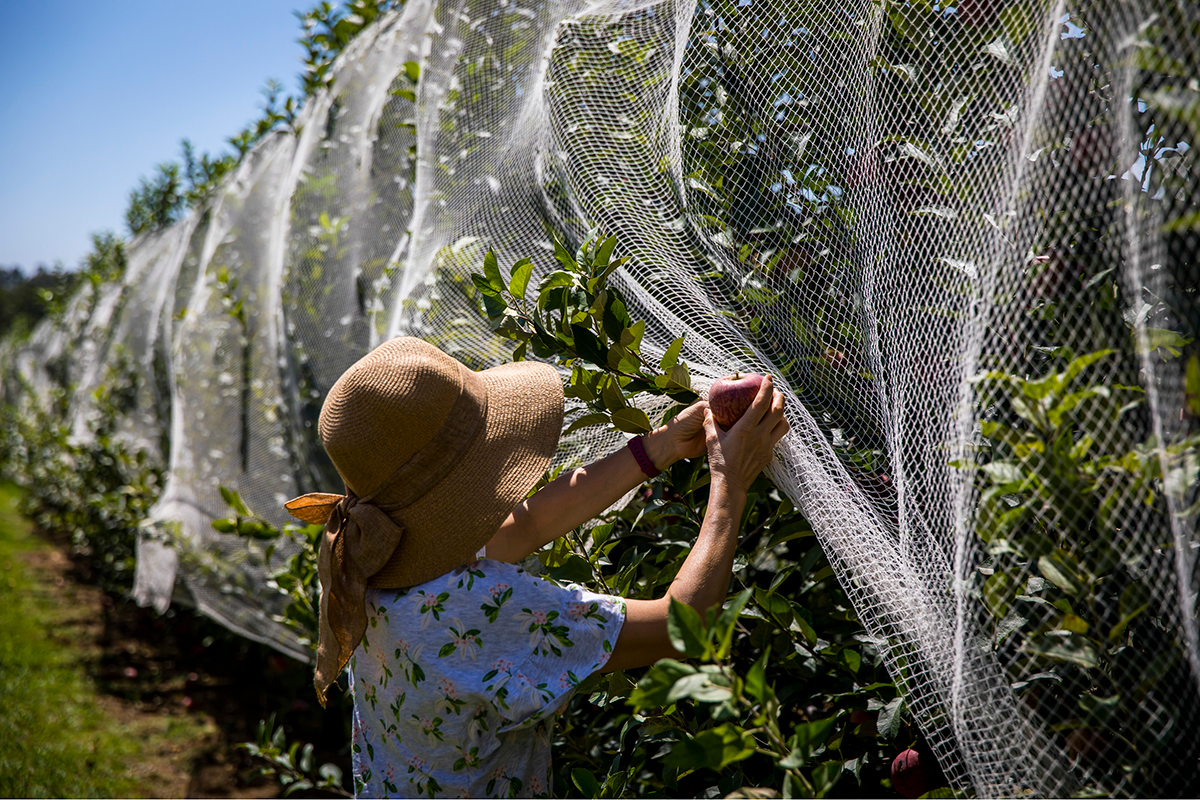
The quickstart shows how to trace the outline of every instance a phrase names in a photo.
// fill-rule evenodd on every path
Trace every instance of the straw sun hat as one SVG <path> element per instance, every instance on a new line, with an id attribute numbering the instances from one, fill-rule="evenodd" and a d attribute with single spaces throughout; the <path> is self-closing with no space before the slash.
<path id="1" fill-rule="evenodd" d="M 316 682 L 320 702 L 362 637 L 366 623 L 364 601 L 366 587 L 397 588 L 424 583 L 470 561 L 546 470 L 560 435 L 563 413 L 562 385 L 556 370 L 545 364 L 519 361 L 475 373 L 425 341 L 404 337 L 386 342 L 353 365 L 338 379 L 325 399 L 318 423 L 322 442 L 345 484 L 346 495 L 309 494 L 288 502 L 288 512 L 307 522 L 326 524 L 318 561 L 322 589 Z"/>

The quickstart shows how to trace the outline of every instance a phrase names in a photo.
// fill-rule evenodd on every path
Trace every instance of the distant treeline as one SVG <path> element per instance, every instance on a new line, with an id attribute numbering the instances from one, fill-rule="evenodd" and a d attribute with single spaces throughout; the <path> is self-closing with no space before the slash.
<path id="1" fill-rule="evenodd" d="M 30 330 L 60 301 L 73 291 L 81 277 L 78 273 L 64 270 L 60 265 L 51 268 L 41 265 L 34 274 L 28 274 L 19 266 L 13 265 L 8 267 L 0 266 L 0 338 L 12 334 L 19 336 Z"/>

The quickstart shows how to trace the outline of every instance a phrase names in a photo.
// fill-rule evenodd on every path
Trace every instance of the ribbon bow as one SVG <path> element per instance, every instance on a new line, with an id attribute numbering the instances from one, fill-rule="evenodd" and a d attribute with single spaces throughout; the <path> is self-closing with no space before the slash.
<path id="1" fill-rule="evenodd" d="M 387 564 L 405 532 L 403 526 L 386 513 L 368 498 L 360 498 L 347 488 L 347 495 L 315 493 L 293 499 L 284 506 L 293 516 L 311 524 L 325 524 L 318 557 L 318 574 L 321 586 L 318 647 L 314 683 L 320 703 L 324 707 L 328 689 L 346 665 L 366 630 L 365 592 L 369 578 Z"/>

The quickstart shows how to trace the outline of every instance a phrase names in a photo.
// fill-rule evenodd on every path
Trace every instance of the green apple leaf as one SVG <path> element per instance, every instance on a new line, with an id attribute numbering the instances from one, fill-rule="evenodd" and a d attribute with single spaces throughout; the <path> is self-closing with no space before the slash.
<path id="1" fill-rule="evenodd" d="M 678 359 L 685 337 L 682 336 L 677 338 L 669 345 L 661 359 L 659 365 L 661 371 L 667 372 L 678 363 Z"/>
<path id="2" fill-rule="evenodd" d="M 706 635 L 703 624 L 698 613 L 690 606 L 671 597 L 668 612 L 668 631 L 672 645 L 678 650 L 693 658 L 701 657 L 706 651 Z"/>
<path id="3" fill-rule="evenodd" d="M 649 432 L 652 428 L 648 416 L 640 409 L 629 407 L 612 412 L 612 419 L 614 427 L 626 433 L 641 434 Z"/>
<path id="4" fill-rule="evenodd" d="M 527 257 L 522 259 L 513 265 L 510 276 L 509 289 L 510 294 L 519 299 L 523 299 L 527 290 L 528 283 L 532 274 L 533 268 L 533 263 L 531 259 Z"/>

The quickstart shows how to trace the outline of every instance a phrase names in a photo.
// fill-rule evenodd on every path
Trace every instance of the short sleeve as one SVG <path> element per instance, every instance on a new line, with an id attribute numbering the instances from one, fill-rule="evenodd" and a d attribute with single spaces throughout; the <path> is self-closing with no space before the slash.
<path id="1" fill-rule="evenodd" d="M 528 655 L 522 663 L 509 667 L 507 676 L 498 686 L 494 703 L 499 714 L 508 721 L 497 733 L 521 729 L 553 714 L 567 701 L 578 684 L 607 663 L 625 619 L 625 602 L 618 597 L 594 593 L 573 584 L 561 586 L 527 575 L 534 591 L 520 593 L 514 600 L 512 615 L 520 636 L 525 638 Z"/>

